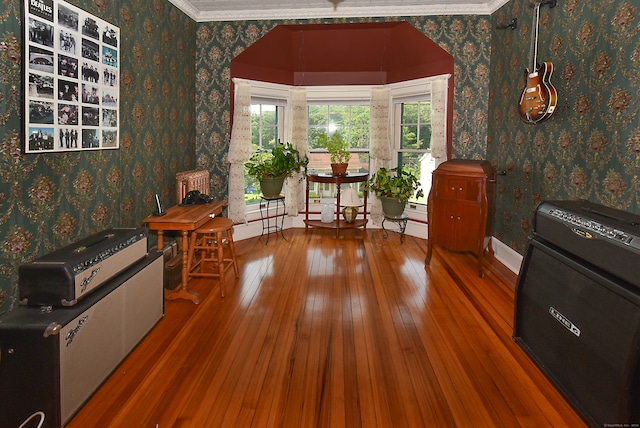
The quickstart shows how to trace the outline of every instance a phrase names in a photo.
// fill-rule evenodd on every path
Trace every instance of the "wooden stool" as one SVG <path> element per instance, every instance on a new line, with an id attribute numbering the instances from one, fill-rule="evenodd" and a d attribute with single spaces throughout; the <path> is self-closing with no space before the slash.
<path id="1" fill-rule="evenodd" d="M 239 271 L 236 260 L 235 248 L 232 236 L 233 221 L 227 218 L 219 217 L 215 217 L 196 230 L 192 232 L 188 253 L 188 271 L 190 277 L 218 277 L 220 280 L 220 287 L 221 297 L 225 297 L 225 271 L 232 266 L 234 267 L 236 278 L 239 278 Z M 205 272 L 205 264 L 207 261 L 217 266 L 217 272 Z M 225 246 L 228 247 L 229 253 L 227 258 L 225 258 L 224 250 Z"/>

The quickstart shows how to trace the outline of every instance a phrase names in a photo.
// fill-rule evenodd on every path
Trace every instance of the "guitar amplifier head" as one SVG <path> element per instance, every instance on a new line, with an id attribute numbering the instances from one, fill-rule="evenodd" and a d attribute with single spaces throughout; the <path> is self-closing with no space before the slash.
<path id="1" fill-rule="evenodd" d="M 147 238 L 143 229 L 112 228 L 88 237 L 36 259 L 19 267 L 19 296 L 21 305 L 38 306 L 73 306 L 82 298 L 125 269 L 147 255 Z"/>

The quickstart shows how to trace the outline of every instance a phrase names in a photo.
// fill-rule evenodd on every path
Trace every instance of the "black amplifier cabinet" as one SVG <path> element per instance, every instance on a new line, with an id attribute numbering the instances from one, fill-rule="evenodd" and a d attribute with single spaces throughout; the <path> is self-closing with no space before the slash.
<path id="1" fill-rule="evenodd" d="M 524 257 L 516 288 L 514 339 L 526 352 L 591 427 L 619 426 L 640 426 L 640 274 L 638 270 L 640 265 L 640 217 L 583 201 L 542 202 L 537 208 L 534 231 Z"/>
<path id="2" fill-rule="evenodd" d="M 88 237 L 45 255 L 29 263 L 19 266 L 19 293 L 21 304 L 35 306 L 45 305 L 60 306 L 73 306 L 82 298 L 100 286 L 116 274 L 147 255 L 147 238 L 143 229 L 112 228 Z"/>
<path id="3" fill-rule="evenodd" d="M 25 426 L 60 427 L 67 423 L 71 418 L 125 357 L 154 326 L 162 318 L 164 309 L 163 258 L 160 252 L 152 251 L 148 256 L 119 274 L 72 307 L 34 307 L 20 306 L 0 320 L 0 427 L 17 427 L 30 418 L 32 423 Z"/>

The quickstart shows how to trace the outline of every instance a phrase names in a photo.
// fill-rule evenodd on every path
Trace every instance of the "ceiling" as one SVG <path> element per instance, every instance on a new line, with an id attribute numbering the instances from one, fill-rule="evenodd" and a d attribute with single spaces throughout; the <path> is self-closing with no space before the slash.
<path id="1" fill-rule="evenodd" d="M 509 0 L 168 0 L 173 4 L 197 22 L 251 20 L 333 18 L 356 17 L 415 16 L 436 15 L 490 15 Z M 332 1 L 337 3 L 335 9 Z"/>

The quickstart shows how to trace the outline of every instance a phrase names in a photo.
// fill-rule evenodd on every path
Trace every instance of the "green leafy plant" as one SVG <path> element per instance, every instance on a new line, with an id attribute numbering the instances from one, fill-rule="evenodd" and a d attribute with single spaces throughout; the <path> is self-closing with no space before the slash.
<path id="1" fill-rule="evenodd" d="M 348 163 L 350 159 L 351 155 L 350 151 L 348 149 L 348 144 L 343 138 L 339 131 L 335 131 L 333 135 L 329 138 L 324 132 L 318 138 L 318 142 L 321 146 L 325 146 L 330 155 L 331 163 L 338 164 Z"/>
<path id="2" fill-rule="evenodd" d="M 266 177 L 290 176 L 298 172 L 306 174 L 307 166 L 309 161 L 307 155 L 302 155 L 289 143 L 284 144 L 278 144 L 270 151 L 262 149 L 252 154 L 249 161 L 244 164 L 248 174 L 261 181 Z"/>
<path id="3" fill-rule="evenodd" d="M 370 177 L 366 184 L 366 189 L 373 192 L 378 196 L 382 196 L 392 198 L 396 198 L 406 203 L 414 195 L 418 198 L 423 197 L 424 193 L 420 186 L 418 178 L 411 172 L 404 170 L 400 167 L 396 167 L 389 170 L 385 168 L 381 168 L 374 174 Z"/>

